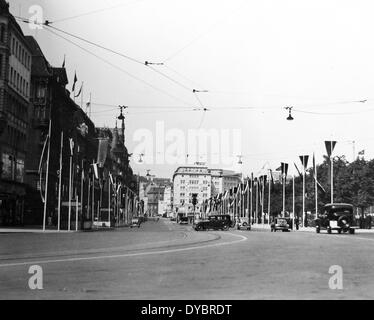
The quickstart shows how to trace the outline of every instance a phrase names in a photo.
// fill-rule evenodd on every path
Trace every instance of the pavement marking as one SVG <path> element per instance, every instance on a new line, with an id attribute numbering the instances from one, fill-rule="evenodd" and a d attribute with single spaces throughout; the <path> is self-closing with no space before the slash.
<path id="1" fill-rule="evenodd" d="M 234 244 L 242 242 L 248 240 L 247 237 L 231 233 L 224 233 L 229 234 L 235 237 L 241 238 L 238 240 L 207 245 L 190 247 L 175 249 L 164 250 L 144 252 L 139 253 L 123 254 L 114 255 L 96 256 L 91 257 L 71 258 L 62 259 L 34 261 L 4 264 L 0 264 L 0 268 L 31 265 L 47 264 L 63 262 L 71 262 L 92 260 L 109 259 L 140 256 L 153 255 L 181 252 L 207 248 L 212 247 L 217 247 L 221 246 Z"/>

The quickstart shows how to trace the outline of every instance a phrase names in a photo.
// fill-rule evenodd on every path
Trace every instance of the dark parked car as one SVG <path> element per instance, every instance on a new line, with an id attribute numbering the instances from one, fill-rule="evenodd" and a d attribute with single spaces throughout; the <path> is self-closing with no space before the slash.
<path id="1" fill-rule="evenodd" d="M 228 231 L 232 223 L 230 215 L 211 215 L 205 220 L 201 220 L 197 221 L 194 225 L 194 229 L 197 231 L 207 230 L 211 229 L 216 230 L 221 230 Z"/>
<path id="2" fill-rule="evenodd" d="M 237 224 L 237 229 L 240 230 L 243 228 L 247 230 L 251 230 L 251 225 L 248 217 L 242 217 L 238 219 Z"/>
<path id="3" fill-rule="evenodd" d="M 189 222 L 188 217 L 180 217 L 179 222 L 179 224 L 188 224 Z"/>
<path id="4" fill-rule="evenodd" d="M 282 230 L 282 232 L 287 232 L 291 230 L 292 228 L 292 222 L 290 218 L 286 218 L 276 217 L 274 221 L 271 224 L 271 232 L 275 232 L 278 230 Z"/>
<path id="5" fill-rule="evenodd" d="M 315 220 L 316 226 L 316 232 L 319 233 L 322 229 L 327 230 L 328 233 L 331 234 L 332 230 L 336 230 L 339 234 L 342 232 L 348 232 L 351 234 L 355 234 L 354 218 L 353 209 L 353 205 L 349 204 L 341 203 L 337 203 L 335 204 L 329 204 L 325 205 L 323 209 L 323 213 L 318 215 L 317 219 Z"/>
<path id="6" fill-rule="evenodd" d="M 130 228 L 136 227 L 139 228 L 141 223 L 140 217 L 133 217 L 131 223 Z"/>

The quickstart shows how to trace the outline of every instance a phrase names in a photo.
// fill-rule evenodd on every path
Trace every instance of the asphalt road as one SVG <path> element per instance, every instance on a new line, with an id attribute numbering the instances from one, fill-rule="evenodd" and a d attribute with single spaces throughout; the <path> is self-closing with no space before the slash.
<path id="1" fill-rule="evenodd" d="M 182 226 L 162 219 L 158 222 L 146 222 L 138 229 L 123 229 L 112 231 L 51 234 L 0 234 L 0 299 L 140 299 L 144 300 L 165 299 L 185 299 L 192 300 L 213 299 L 237 299 L 241 300 L 258 299 L 374 299 L 374 234 L 338 235 L 319 234 L 307 232 L 275 233 L 260 230 L 244 231 L 194 232 L 187 226 Z M 28 283 L 31 276 L 28 272 L 31 265 L 39 265 L 43 272 L 43 290 L 31 290 Z M 334 265 L 341 266 L 343 273 L 343 289 L 332 290 L 329 286 L 329 268 Z"/>

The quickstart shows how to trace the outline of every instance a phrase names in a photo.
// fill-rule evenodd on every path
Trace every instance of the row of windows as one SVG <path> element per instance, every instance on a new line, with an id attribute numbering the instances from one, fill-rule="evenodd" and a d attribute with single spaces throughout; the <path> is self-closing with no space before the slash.
<path id="1" fill-rule="evenodd" d="M 14 128 L 11 126 L 7 126 L 7 141 L 9 145 L 20 150 L 25 150 L 26 146 L 26 135 L 20 131 L 15 128 Z"/>
<path id="2" fill-rule="evenodd" d="M 187 195 L 184 193 L 180 193 L 180 197 L 184 197 Z M 207 197 L 207 193 L 203 193 L 202 196 L 206 198 Z M 192 197 L 192 193 L 189 193 L 188 196 L 191 197 Z"/>
<path id="3" fill-rule="evenodd" d="M 2 178 L 15 181 L 22 183 L 24 182 L 24 160 L 15 158 L 11 154 L 7 153 L 3 153 L 2 156 L 3 170 L 2 174 Z"/>
<path id="4" fill-rule="evenodd" d="M 26 124 L 28 117 L 27 111 L 27 107 L 23 104 L 18 101 L 14 97 L 10 96 L 8 96 L 7 110 L 10 114 L 9 121 L 19 127 L 26 129 Z"/>
<path id="5" fill-rule="evenodd" d="M 27 97 L 29 97 L 29 85 L 28 81 L 23 78 L 18 72 L 11 67 L 10 68 L 10 76 L 9 74 L 10 83 L 22 94 Z"/>
<path id="6" fill-rule="evenodd" d="M 0 42 L 5 43 L 6 41 L 5 33 L 6 31 L 6 25 L 2 23 L 1 25 L 0 23 Z"/>
<path id="7" fill-rule="evenodd" d="M 31 69 L 31 57 L 27 52 L 21 45 L 18 41 L 18 40 L 13 37 L 12 36 L 12 40 L 11 53 L 16 56 L 19 61 L 29 70 Z"/>
<path id="8" fill-rule="evenodd" d="M 186 176 L 189 176 L 187 177 L 194 178 L 203 177 L 201 176 L 203 175 L 197 175 L 191 174 Z M 182 178 L 184 178 L 184 175 L 181 175 Z M 206 178 L 206 175 L 203 176 L 205 178 Z"/>

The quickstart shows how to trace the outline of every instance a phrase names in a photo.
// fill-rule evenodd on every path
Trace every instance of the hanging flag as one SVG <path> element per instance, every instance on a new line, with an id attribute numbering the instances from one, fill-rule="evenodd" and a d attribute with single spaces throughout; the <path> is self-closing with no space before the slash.
<path id="1" fill-rule="evenodd" d="M 247 193 L 249 186 L 249 180 L 248 178 L 245 189 L 243 192 L 243 194 Z"/>
<path id="2" fill-rule="evenodd" d="M 93 166 L 95 178 L 98 179 L 99 178 L 98 171 L 98 167 L 97 163 L 94 163 Z"/>
<path id="3" fill-rule="evenodd" d="M 98 164 L 101 168 L 104 167 L 108 153 L 109 140 L 107 139 L 100 139 L 99 142 L 98 151 L 97 162 Z"/>
<path id="4" fill-rule="evenodd" d="M 274 189 L 274 180 L 272 172 L 272 170 L 268 171 L 270 172 L 270 176 L 271 186 L 271 191 L 275 190 Z"/>
<path id="5" fill-rule="evenodd" d="M 79 92 L 78 92 L 76 96 L 75 94 L 75 98 L 79 97 L 82 91 L 84 83 L 82 82 Z"/>
<path id="6" fill-rule="evenodd" d="M 112 185 L 114 185 L 114 183 L 113 178 L 111 173 L 109 171 L 109 177 Z"/>
<path id="7" fill-rule="evenodd" d="M 71 156 L 73 156 L 74 152 L 74 142 L 73 138 L 69 138 L 69 142 L 70 146 Z"/>
<path id="8" fill-rule="evenodd" d="M 281 170 L 282 176 L 283 174 L 286 178 L 287 177 L 288 169 L 288 163 L 281 163 Z"/>
<path id="9" fill-rule="evenodd" d="M 335 141 L 325 141 L 325 145 L 328 157 L 330 158 L 333 151 L 337 142 Z"/>
<path id="10" fill-rule="evenodd" d="M 76 92 L 75 91 L 76 82 L 78 81 L 77 76 L 75 71 L 74 81 L 73 82 L 72 92 Z"/>
<path id="11" fill-rule="evenodd" d="M 315 156 L 313 152 L 313 176 L 317 184 L 318 189 L 322 192 L 325 193 L 327 192 L 325 190 L 318 180 L 316 174 L 316 169 Z"/>
<path id="12" fill-rule="evenodd" d="M 304 156 L 299 156 L 299 157 L 304 168 L 305 169 L 307 169 L 307 167 L 309 156 L 307 155 L 302 155 Z"/>
<path id="13" fill-rule="evenodd" d="M 303 177 L 301 173 L 296 164 L 295 162 L 294 165 L 301 179 Z"/>

